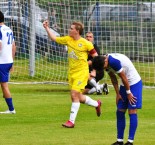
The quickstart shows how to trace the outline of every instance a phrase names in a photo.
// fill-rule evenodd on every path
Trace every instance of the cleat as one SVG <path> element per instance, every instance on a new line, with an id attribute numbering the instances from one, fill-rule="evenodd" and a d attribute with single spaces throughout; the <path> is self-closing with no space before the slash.
<path id="1" fill-rule="evenodd" d="M 97 87 L 96 88 L 96 94 L 98 95 L 102 95 L 102 91 L 99 86 Z"/>
<path id="2" fill-rule="evenodd" d="M 96 94 L 98 95 L 102 95 L 102 92 L 101 91 L 97 91 Z"/>
<path id="3" fill-rule="evenodd" d="M 133 145 L 133 143 L 132 143 L 128 141 L 128 142 L 123 145 Z"/>
<path id="4" fill-rule="evenodd" d="M 117 141 L 114 143 L 110 145 L 123 145 L 123 142 L 119 142 Z"/>
<path id="5" fill-rule="evenodd" d="M 74 128 L 74 124 L 70 121 L 68 120 L 66 123 L 62 124 L 63 127 L 70 128 Z"/>
<path id="6" fill-rule="evenodd" d="M 96 113 L 98 117 L 101 115 L 101 104 L 102 104 L 100 100 L 96 101 L 98 102 L 98 107 L 96 107 Z"/>
<path id="7" fill-rule="evenodd" d="M 105 95 L 109 94 L 109 88 L 107 83 L 106 83 L 104 84 L 103 85 L 103 92 Z"/>
<path id="8" fill-rule="evenodd" d="M 13 111 L 7 110 L 3 112 L 0 112 L 0 114 L 16 114 L 15 108 Z"/>

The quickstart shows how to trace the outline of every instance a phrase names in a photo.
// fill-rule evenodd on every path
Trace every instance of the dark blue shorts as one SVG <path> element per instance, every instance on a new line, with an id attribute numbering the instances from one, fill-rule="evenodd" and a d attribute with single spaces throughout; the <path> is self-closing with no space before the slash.
<path id="1" fill-rule="evenodd" d="M 7 64 L 0 64 L 0 82 L 8 82 L 9 80 L 9 72 L 13 64 L 14 63 L 11 63 Z"/>
<path id="2" fill-rule="evenodd" d="M 119 109 L 141 109 L 142 107 L 142 90 L 143 84 L 142 86 L 142 81 L 139 81 L 139 82 L 131 86 L 130 85 L 130 89 L 134 97 L 136 97 L 137 102 L 133 105 L 130 104 L 127 97 L 126 90 L 124 86 L 120 86 L 120 94 L 122 97 L 124 101 L 124 102 L 121 100 L 119 100 L 117 107 Z"/>

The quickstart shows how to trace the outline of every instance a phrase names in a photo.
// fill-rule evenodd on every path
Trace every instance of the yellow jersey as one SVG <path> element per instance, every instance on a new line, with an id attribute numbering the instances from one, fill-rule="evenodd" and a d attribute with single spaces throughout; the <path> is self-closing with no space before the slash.
<path id="1" fill-rule="evenodd" d="M 56 37 L 56 42 L 60 44 L 67 45 L 68 49 L 68 53 L 69 69 L 69 73 L 73 73 L 79 71 L 88 70 L 88 64 L 87 60 L 89 51 L 91 51 L 94 47 L 92 43 L 81 37 L 79 40 L 75 40 L 71 37 L 69 36 L 65 36 L 63 37 Z"/>

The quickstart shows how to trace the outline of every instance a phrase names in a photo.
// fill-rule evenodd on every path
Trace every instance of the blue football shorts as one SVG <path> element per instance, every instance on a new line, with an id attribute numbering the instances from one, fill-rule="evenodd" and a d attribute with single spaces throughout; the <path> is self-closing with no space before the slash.
<path id="1" fill-rule="evenodd" d="M 139 82 L 131 86 L 130 85 L 130 89 L 134 97 L 136 97 L 136 101 L 137 101 L 136 103 L 131 105 L 128 100 L 125 87 L 124 86 L 120 86 L 120 90 L 119 92 L 122 97 L 124 101 L 120 100 L 118 101 L 117 108 L 120 109 L 141 109 L 142 107 L 142 90 L 143 84 L 142 86 L 142 81 L 140 80 Z"/>
<path id="2" fill-rule="evenodd" d="M 10 64 L 0 64 L 0 82 L 8 82 L 9 80 L 9 72 L 12 67 L 13 63 L 8 63 Z"/>

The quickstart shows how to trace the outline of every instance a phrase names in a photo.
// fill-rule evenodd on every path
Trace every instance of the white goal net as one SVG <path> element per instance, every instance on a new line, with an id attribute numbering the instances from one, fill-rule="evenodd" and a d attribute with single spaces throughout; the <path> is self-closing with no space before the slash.
<path id="1" fill-rule="evenodd" d="M 68 64 L 66 47 L 57 44 L 49 40 L 46 32 L 43 27 L 42 23 L 45 19 L 49 19 L 51 30 L 58 36 L 67 35 L 70 23 L 75 20 L 79 20 L 83 22 L 85 26 L 83 37 L 85 37 L 86 32 L 90 31 L 93 32 L 95 38 L 95 42 L 98 46 L 102 54 L 114 52 L 117 52 L 125 54 L 132 60 L 141 76 L 145 86 L 155 87 L 155 2 L 148 0 L 144 2 L 140 0 L 132 0 L 128 1 L 124 0 L 82 0 L 0 0 L 0 10 L 4 13 L 5 19 L 5 24 L 11 27 L 13 30 L 17 47 L 16 57 L 14 64 L 14 71 L 10 75 L 10 82 L 21 82 L 28 83 L 26 82 L 57 83 L 67 83 L 67 70 Z M 108 77 L 106 75 L 104 81 L 110 82 Z"/>

